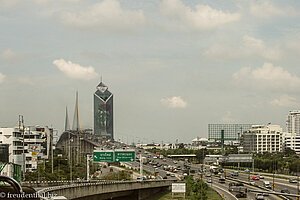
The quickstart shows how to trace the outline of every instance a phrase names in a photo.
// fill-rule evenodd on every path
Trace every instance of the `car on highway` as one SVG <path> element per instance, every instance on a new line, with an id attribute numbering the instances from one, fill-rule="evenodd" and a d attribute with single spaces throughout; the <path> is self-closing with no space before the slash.
<path id="1" fill-rule="evenodd" d="M 257 176 L 254 176 L 253 175 L 252 180 L 259 180 L 261 179 Z"/>
<path id="2" fill-rule="evenodd" d="M 220 178 L 219 181 L 219 183 L 225 183 L 225 178 Z"/>
<path id="3" fill-rule="evenodd" d="M 260 200 L 264 200 L 265 199 L 262 193 L 258 193 L 255 195 L 255 199 Z"/>
<path id="4" fill-rule="evenodd" d="M 238 171 L 234 171 L 232 174 L 232 176 L 238 176 L 239 174 L 239 172 Z"/>
<path id="5" fill-rule="evenodd" d="M 255 185 L 255 181 L 254 180 L 250 180 L 249 183 L 251 185 Z"/>
<path id="6" fill-rule="evenodd" d="M 269 181 L 264 181 L 263 185 L 265 185 L 263 186 L 269 189 L 271 189 L 271 185 Z"/>
<path id="7" fill-rule="evenodd" d="M 263 196 L 269 196 L 269 193 L 262 193 Z"/>
<path id="8" fill-rule="evenodd" d="M 257 176 L 261 179 L 264 179 L 264 176 L 261 174 L 260 174 Z"/>
<path id="9" fill-rule="evenodd" d="M 299 182 L 295 179 L 289 179 L 289 182 L 292 183 L 296 183 Z"/>
<path id="10" fill-rule="evenodd" d="M 290 194 L 290 191 L 287 189 L 282 189 L 281 192 L 282 193 Z"/>

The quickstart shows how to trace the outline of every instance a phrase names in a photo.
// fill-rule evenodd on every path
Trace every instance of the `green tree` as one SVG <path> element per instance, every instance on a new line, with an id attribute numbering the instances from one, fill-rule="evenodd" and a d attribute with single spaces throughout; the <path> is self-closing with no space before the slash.
<path id="1" fill-rule="evenodd" d="M 209 197 L 207 197 L 208 186 L 205 182 L 200 179 L 198 179 L 193 185 L 192 189 L 193 193 L 192 198 L 194 200 L 198 200 L 200 199 L 205 200 Z"/>

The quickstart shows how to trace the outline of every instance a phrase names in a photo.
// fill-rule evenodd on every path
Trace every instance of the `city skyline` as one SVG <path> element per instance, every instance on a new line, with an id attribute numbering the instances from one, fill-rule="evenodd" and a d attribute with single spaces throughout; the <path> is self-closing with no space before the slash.
<path id="1" fill-rule="evenodd" d="M 290 1 L 229 1 L 225 3 L 221 1 L 156 0 L 144 2 L 133 0 L 101 0 L 97 1 L 67 0 L 56 1 L 42 0 L 29 0 L 25 3 L 20 0 L 0 0 L 0 25 L 6 28 L 1 31 L 0 64 L 0 127 L 17 127 L 18 115 L 24 115 L 26 125 L 47 125 L 60 131 L 64 131 L 65 107 L 69 107 L 69 116 L 73 116 L 74 98 L 75 91 L 79 92 L 79 100 L 80 119 L 82 128 L 93 128 L 93 94 L 101 76 L 114 94 L 114 134 L 116 140 L 126 136 L 152 139 L 156 141 L 176 141 L 189 142 L 197 136 L 208 137 L 207 125 L 213 123 L 235 123 L 239 124 L 257 122 L 263 124 L 271 123 L 280 125 L 285 131 L 286 118 L 290 110 L 299 110 L 300 104 L 298 89 L 300 84 L 300 70 L 297 66 L 300 53 L 299 21 L 300 13 L 300 2 Z"/>

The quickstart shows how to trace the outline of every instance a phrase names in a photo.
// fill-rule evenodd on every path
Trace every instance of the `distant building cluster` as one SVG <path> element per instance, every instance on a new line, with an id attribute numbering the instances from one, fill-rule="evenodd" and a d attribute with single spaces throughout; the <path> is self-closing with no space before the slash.
<path id="1" fill-rule="evenodd" d="M 260 125 L 254 124 L 208 124 L 208 147 L 214 144 L 220 144 L 223 140 L 225 144 L 238 145 L 240 150 L 241 151 L 251 153 L 262 153 L 267 152 L 272 153 L 277 152 L 281 152 L 287 149 L 293 150 L 300 155 L 300 111 L 295 110 L 290 112 L 287 116 L 286 125 L 286 132 L 278 125 L 264 124 Z M 197 141 L 193 140 L 192 146 L 198 146 L 201 144 Z M 223 139 L 221 133 L 223 131 Z"/>

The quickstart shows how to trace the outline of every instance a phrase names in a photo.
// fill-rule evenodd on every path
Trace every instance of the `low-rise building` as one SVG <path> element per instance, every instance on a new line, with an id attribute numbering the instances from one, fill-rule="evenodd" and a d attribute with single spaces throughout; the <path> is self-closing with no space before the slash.
<path id="1" fill-rule="evenodd" d="M 243 144 L 243 152 L 249 152 L 262 153 L 267 152 L 271 153 L 280 152 L 283 150 L 282 141 L 282 134 L 283 136 L 282 128 L 278 125 L 253 125 L 249 131 L 244 132 L 242 136 Z"/>

